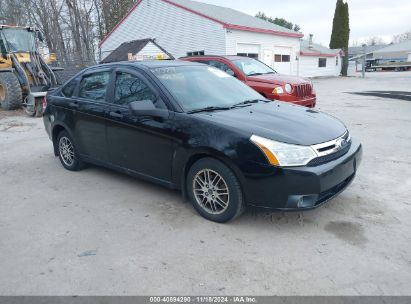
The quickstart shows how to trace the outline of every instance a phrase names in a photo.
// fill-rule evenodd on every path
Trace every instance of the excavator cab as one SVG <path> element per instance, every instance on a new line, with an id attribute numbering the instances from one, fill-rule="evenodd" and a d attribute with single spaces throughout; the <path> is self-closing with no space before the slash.
<path id="1" fill-rule="evenodd" d="M 0 25 L 0 103 L 2 108 L 8 110 L 19 108 L 23 105 L 28 114 L 40 116 L 42 113 L 42 102 L 46 95 L 48 90 L 59 85 L 54 71 L 45 61 L 38 51 L 38 42 L 43 40 L 41 32 L 31 27 L 20 27 Z"/>

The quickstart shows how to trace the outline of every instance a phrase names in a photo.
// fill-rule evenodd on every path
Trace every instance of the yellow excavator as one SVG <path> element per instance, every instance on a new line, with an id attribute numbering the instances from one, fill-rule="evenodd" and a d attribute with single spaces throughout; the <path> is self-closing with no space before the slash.
<path id="1" fill-rule="evenodd" d="M 58 82 L 55 71 L 62 69 L 48 65 L 55 59 L 52 55 L 47 63 L 39 53 L 38 48 L 38 41 L 42 42 L 43 38 L 41 32 L 32 27 L 21 27 L 4 25 L 0 25 L 0 100 L 1 108 L 7 110 L 17 109 L 23 106 L 27 114 L 31 116 L 41 116 L 43 109 L 43 102 L 48 90 L 58 86 Z"/>

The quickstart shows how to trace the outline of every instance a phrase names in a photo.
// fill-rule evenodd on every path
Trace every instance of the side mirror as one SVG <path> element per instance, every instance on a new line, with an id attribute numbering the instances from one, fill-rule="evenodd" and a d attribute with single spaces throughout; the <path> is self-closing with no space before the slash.
<path id="1" fill-rule="evenodd" d="M 135 101 L 130 103 L 129 106 L 130 111 L 135 115 L 142 116 L 149 116 L 154 117 L 167 118 L 169 113 L 168 114 L 168 110 L 156 108 L 152 100 L 142 100 L 140 101 Z"/>

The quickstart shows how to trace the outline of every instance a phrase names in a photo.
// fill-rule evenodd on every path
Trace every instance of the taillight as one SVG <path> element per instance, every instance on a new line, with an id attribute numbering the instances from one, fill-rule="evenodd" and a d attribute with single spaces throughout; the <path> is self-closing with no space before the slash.
<path id="1" fill-rule="evenodd" d="M 42 108 L 43 114 L 45 112 L 47 105 L 47 100 L 46 96 L 44 96 L 42 102 Z"/>

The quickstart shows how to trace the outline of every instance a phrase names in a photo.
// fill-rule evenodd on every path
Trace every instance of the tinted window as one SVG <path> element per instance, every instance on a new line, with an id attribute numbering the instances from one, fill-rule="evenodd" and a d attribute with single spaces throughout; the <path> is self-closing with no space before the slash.
<path id="1" fill-rule="evenodd" d="M 80 84 L 79 97 L 99 101 L 104 101 L 106 96 L 107 86 L 109 82 L 110 72 L 100 72 L 84 76 Z"/>
<path id="2" fill-rule="evenodd" d="M 71 97 L 73 94 L 77 84 L 77 81 L 74 79 L 64 86 L 62 90 L 62 94 L 66 97 Z"/>
<path id="3" fill-rule="evenodd" d="M 219 69 L 223 71 L 232 76 L 236 75 L 235 74 L 233 70 L 226 64 L 222 62 L 218 61 L 205 61 L 204 63 L 208 64 L 209 65 Z"/>
<path id="4" fill-rule="evenodd" d="M 114 103 L 120 105 L 127 105 L 130 103 L 135 101 L 150 100 L 154 102 L 156 100 L 156 96 L 146 84 L 139 78 L 137 76 L 126 73 L 118 73 L 116 78 L 115 95 Z"/>

